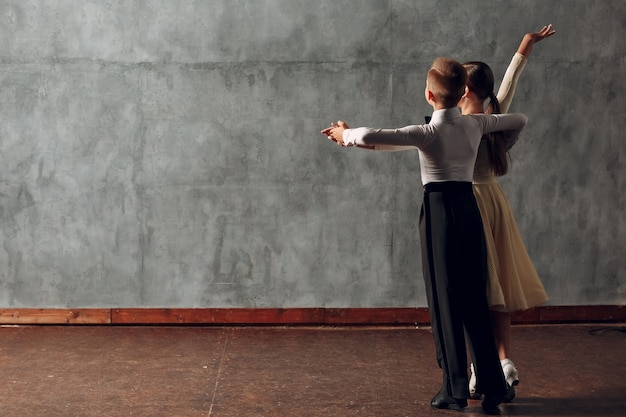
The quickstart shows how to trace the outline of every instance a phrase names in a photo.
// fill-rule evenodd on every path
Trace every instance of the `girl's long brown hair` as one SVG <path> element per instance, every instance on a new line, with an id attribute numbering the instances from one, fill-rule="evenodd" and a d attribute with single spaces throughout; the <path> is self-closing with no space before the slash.
<path id="1" fill-rule="evenodd" d="M 471 61 L 463 64 L 468 74 L 468 87 L 483 103 L 488 97 L 490 101 L 487 109 L 487 113 L 492 114 L 501 114 L 500 105 L 494 92 L 494 79 L 492 70 L 486 63 L 478 61 Z M 501 140 L 502 132 L 485 134 L 482 139 L 486 142 L 490 167 L 493 173 L 497 176 L 503 176 L 508 172 L 509 164 L 509 156 L 505 141 Z"/>

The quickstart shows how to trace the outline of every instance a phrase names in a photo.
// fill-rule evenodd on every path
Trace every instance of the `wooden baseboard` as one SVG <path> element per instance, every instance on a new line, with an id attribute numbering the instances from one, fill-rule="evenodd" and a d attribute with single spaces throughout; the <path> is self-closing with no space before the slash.
<path id="1" fill-rule="evenodd" d="M 349 325 L 396 325 L 407 326 L 431 324 L 427 308 L 222 308 L 140 308 L 82 309 L 0 309 L 0 325 L 66 324 L 91 325 L 324 325 L 332 326 Z M 598 306 L 544 306 L 513 314 L 512 324 L 598 323 L 617 323 L 626 322 L 626 305 L 602 305 Z"/>
<path id="2" fill-rule="evenodd" d="M 28 308 L 24 309 L 0 309 L 0 325 L 20 325 L 43 324 L 111 324 L 111 309 L 45 309 Z"/>

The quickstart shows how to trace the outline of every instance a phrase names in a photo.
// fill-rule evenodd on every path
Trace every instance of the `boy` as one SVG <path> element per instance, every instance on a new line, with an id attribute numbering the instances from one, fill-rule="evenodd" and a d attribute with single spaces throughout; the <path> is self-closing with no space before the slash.
<path id="1" fill-rule="evenodd" d="M 422 251 L 422 267 L 438 361 L 443 373 L 443 383 L 440 392 L 431 400 L 431 407 L 438 408 L 461 409 L 467 406 L 468 384 L 465 334 L 477 372 L 477 390 L 485 394 L 481 405 L 487 413 L 498 412 L 497 407 L 505 393 L 506 387 L 495 344 L 486 294 L 487 273 L 484 235 L 481 218 L 472 190 L 472 176 L 478 148 L 483 134 L 495 131 L 509 131 L 518 136 L 528 120 L 524 114 L 462 116 L 457 104 L 466 91 L 467 74 L 462 64 L 447 58 L 436 58 L 428 72 L 425 93 L 425 98 L 434 110 L 429 124 L 408 126 L 396 129 L 350 128 L 341 120 L 321 132 L 342 146 L 355 146 L 378 150 L 418 149 L 424 196 L 420 217 L 420 236 Z"/>

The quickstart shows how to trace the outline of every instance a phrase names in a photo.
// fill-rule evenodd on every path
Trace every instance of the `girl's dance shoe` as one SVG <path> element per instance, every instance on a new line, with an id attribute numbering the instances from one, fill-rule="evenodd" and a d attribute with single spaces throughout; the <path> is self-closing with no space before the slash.
<path id="1" fill-rule="evenodd" d="M 511 402 L 515 398 L 516 392 L 516 387 L 519 383 L 518 371 L 511 360 L 507 358 L 501 361 L 503 371 L 507 385 L 507 392 L 503 400 L 505 402 Z"/>
<path id="2" fill-rule="evenodd" d="M 507 391 L 503 399 L 503 402 L 510 402 L 516 397 L 516 387 L 519 383 L 518 371 L 511 360 L 507 358 L 501 361 L 501 365 L 503 370 L 507 387 Z M 471 399 L 481 399 L 483 394 L 476 392 L 476 377 L 473 362 L 470 366 L 469 391 Z"/>

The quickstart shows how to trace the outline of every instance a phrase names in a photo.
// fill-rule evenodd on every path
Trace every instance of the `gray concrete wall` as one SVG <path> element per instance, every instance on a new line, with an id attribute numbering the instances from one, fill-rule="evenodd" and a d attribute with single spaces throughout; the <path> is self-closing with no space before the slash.
<path id="1" fill-rule="evenodd" d="M 432 111 L 423 100 L 424 75 L 435 56 L 485 60 L 500 78 L 524 33 L 552 22 L 559 33 L 536 47 L 523 75 L 512 110 L 527 112 L 531 123 L 513 153 L 513 170 L 503 182 L 531 255 L 555 305 L 620 304 L 626 303 L 624 130 L 626 3 L 621 0 L 498 1 L 354 0 L 253 0 L 161 1 L 0 0 L 0 307 L 388 307 L 425 306 L 417 232 L 421 193 L 417 155 L 413 152 L 387 154 L 335 147 L 318 132 L 338 117 L 354 125 L 397 126 L 419 122 Z"/>

